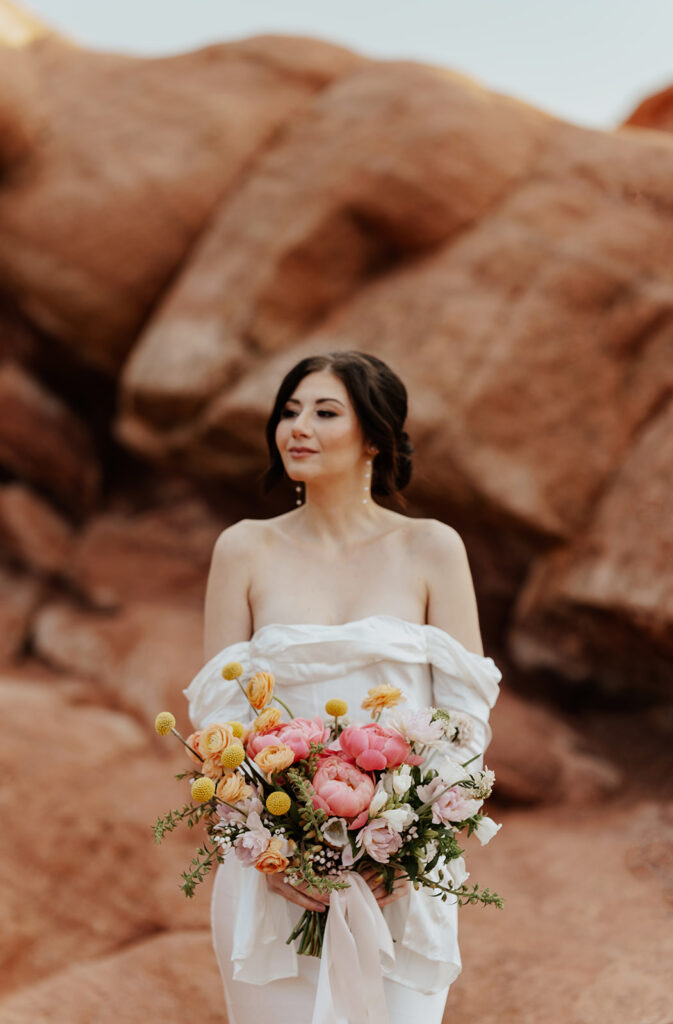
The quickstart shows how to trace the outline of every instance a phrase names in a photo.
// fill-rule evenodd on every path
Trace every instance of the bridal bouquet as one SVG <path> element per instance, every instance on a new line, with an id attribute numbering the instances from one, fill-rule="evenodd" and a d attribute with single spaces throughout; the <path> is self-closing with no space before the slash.
<path id="1" fill-rule="evenodd" d="M 274 692 L 274 676 L 258 671 L 243 685 L 241 664 L 231 661 L 221 671 L 225 679 L 237 681 L 257 717 L 248 729 L 236 721 L 213 723 L 183 739 L 170 712 L 160 712 L 154 726 L 160 735 L 174 734 L 183 743 L 194 766 L 176 777 L 190 779 L 192 801 L 158 819 L 153 828 L 157 843 L 184 819 L 190 828 L 202 821 L 207 837 L 183 876 L 182 890 L 189 898 L 211 868 L 232 851 L 242 864 L 264 873 L 283 872 L 291 885 L 306 884 L 321 895 L 348 888 L 349 872 L 376 868 L 389 894 L 400 877 L 407 877 L 415 888 L 428 887 L 440 900 L 455 897 L 459 903 L 503 904 L 500 896 L 476 885 L 469 888 L 458 834 L 476 835 L 483 845 L 500 829 L 481 809 L 492 789 L 495 774 L 487 769 L 472 771 L 454 756 L 457 747 L 468 740 L 472 725 L 469 716 L 437 709 L 405 710 L 398 707 L 405 699 L 398 688 L 385 684 L 370 689 L 361 707 L 372 716 L 366 724 L 348 724 L 346 701 L 334 698 L 324 705 L 328 720 L 296 718 Z M 306 910 L 287 941 L 299 940 L 298 953 L 320 956 L 327 912 Z M 383 711 L 389 712 L 385 724 L 380 721 Z M 283 708 L 291 720 L 282 722 Z"/>

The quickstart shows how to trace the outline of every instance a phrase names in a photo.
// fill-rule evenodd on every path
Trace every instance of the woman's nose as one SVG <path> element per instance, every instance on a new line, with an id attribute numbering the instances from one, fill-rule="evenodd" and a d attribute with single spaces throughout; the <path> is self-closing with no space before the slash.
<path id="1" fill-rule="evenodd" d="M 307 421 L 303 411 L 295 417 L 292 424 L 292 435 L 298 435 L 300 434 L 305 435 L 309 432 L 306 425 Z"/>

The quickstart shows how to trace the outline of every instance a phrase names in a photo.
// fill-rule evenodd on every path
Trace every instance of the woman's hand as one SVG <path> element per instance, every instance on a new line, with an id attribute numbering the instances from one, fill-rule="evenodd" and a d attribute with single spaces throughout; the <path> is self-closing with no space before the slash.
<path id="1" fill-rule="evenodd" d="M 273 892 L 306 909 L 324 912 L 329 904 L 329 893 L 322 894 L 304 882 L 297 885 L 290 884 L 289 879 L 282 871 L 266 875 L 268 888 Z"/>
<path id="2" fill-rule="evenodd" d="M 393 887 L 393 891 L 390 895 L 386 891 L 383 876 L 379 869 L 374 867 L 367 867 L 360 872 L 361 876 L 369 886 L 380 907 L 398 900 L 408 892 L 410 883 L 408 878 L 400 868 L 396 869 L 396 876 Z"/>

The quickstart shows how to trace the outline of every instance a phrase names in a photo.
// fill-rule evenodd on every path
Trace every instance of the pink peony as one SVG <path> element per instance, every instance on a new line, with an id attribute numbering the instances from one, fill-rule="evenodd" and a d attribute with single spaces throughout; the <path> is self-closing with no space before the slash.
<path id="1" fill-rule="evenodd" d="M 265 734 L 253 733 L 248 741 L 247 750 L 248 756 L 254 759 L 261 749 L 272 744 L 282 743 L 292 748 L 295 754 L 295 761 L 302 760 L 308 756 L 311 743 L 325 743 L 329 736 L 329 729 L 325 728 L 322 720 L 318 715 L 311 720 L 296 718 L 289 723 L 281 724 L 273 730 Z"/>
<path id="2" fill-rule="evenodd" d="M 349 726 L 340 734 L 339 741 L 342 749 L 347 756 L 355 761 L 356 765 L 366 771 L 381 770 L 398 766 L 411 758 L 410 746 L 401 734 L 376 722 L 372 722 L 362 726 Z"/>
<path id="3" fill-rule="evenodd" d="M 432 821 L 437 824 L 458 823 L 475 815 L 484 802 L 470 799 L 466 794 L 464 787 L 456 786 L 446 790 L 446 783 L 436 776 L 428 785 L 418 787 L 417 792 L 421 800 L 425 803 L 432 801 Z M 435 801 L 434 797 L 437 793 L 442 793 Z"/>
<path id="4" fill-rule="evenodd" d="M 388 863 L 390 855 L 400 849 L 402 845 L 402 838 L 399 832 L 394 829 L 386 819 L 376 818 L 369 822 L 359 833 L 356 840 L 356 845 L 364 849 L 371 858 L 380 863 Z"/>
<path id="5" fill-rule="evenodd" d="M 340 756 L 332 755 L 322 759 L 312 781 L 314 807 L 325 810 L 329 815 L 352 819 L 364 813 L 366 818 L 370 802 L 374 793 L 374 784 L 371 778 Z"/>

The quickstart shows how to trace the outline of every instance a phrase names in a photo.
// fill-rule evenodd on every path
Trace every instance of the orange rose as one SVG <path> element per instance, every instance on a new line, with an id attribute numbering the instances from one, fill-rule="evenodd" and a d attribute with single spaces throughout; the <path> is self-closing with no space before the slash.
<path id="1" fill-rule="evenodd" d="M 289 746 L 282 743 L 268 745 L 261 750 L 254 759 L 263 772 L 269 774 L 284 769 L 293 763 L 295 759 L 295 751 Z"/>
<path id="2" fill-rule="evenodd" d="M 236 741 L 233 730 L 230 725 L 219 723 L 212 723 L 200 731 L 198 751 L 205 758 L 220 752 L 232 743 Z"/>
<path id="3" fill-rule="evenodd" d="M 201 733 L 200 731 L 195 731 L 187 737 L 186 743 L 196 751 L 199 751 L 199 741 Z M 194 753 L 190 750 L 187 750 L 187 756 L 194 762 L 200 766 L 202 762 L 201 759 Z"/>
<path id="4" fill-rule="evenodd" d="M 254 731 L 260 734 L 265 734 L 274 730 L 280 721 L 282 714 L 281 708 L 267 707 L 255 720 L 253 724 Z"/>
<path id="5" fill-rule="evenodd" d="M 202 774 L 216 782 L 221 779 L 225 771 L 220 760 L 220 753 L 205 758 L 200 765 L 200 769 Z"/>
<path id="6" fill-rule="evenodd" d="M 370 710 L 373 714 L 379 714 L 386 708 L 390 708 L 394 707 L 402 701 L 406 700 L 400 689 L 389 684 L 383 684 L 369 689 L 368 695 L 362 702 L 361 707 L 366 710 Z"/>
<path id="7" fill-rule="evenodd" d="M 257 711 L 261 711 L 269 702 L 272 696 L 275 682 L 274 676 L 270 673 L 259 671 L 252 676 L 247 685 L 246 691 L 249 700 L 252 705 Z"/>
<path id="8" fill-rule="evenodd" d="M 245 779 L 239 772 L 235 772 L 220 781 L 216 788 L 216 795 L 221 799 L 231 804 L 235 804 L 249 796 L 252 791 L 250 786 L 246 784 Z"/>
<path id="9" fill-rule="evenodd" d="M 254 866 L 260 871 L 264 873 L 277 873 L 285 870 L 289 864 L 289 859 L 280 852 L 283 845 L 283 840 L 278 837 L 271 839 L 267 848 L 256 861 Z"/>

